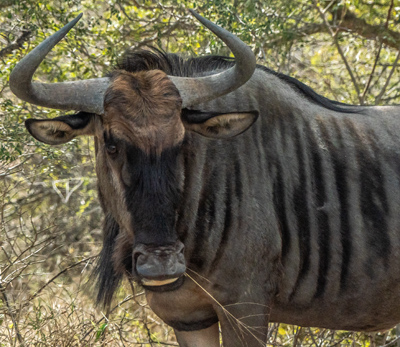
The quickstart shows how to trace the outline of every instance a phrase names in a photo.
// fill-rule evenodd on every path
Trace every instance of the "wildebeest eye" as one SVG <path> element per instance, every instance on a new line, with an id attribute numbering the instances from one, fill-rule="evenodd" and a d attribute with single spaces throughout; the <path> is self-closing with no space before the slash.
<path id="1" fill-rule="evenodd" d="M 106 150 L 108 154 L 112 155 L 117 153 L 117 146 L 113 144 L 107 144 L 106 146 Z"/>

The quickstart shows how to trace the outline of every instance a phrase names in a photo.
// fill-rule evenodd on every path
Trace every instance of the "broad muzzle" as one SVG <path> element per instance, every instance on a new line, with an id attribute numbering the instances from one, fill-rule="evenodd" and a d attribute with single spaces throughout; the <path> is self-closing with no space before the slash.
<path id="1" fill-rule="evenodd" d="M 183 252 L 184 250 L 184 246 L 182 242 L 178 241 L 173 245 L 163 246 L 154 246 L 139 244 L 134 247 L 133 254 L 133 266 L 143 285 L 148 286 L 161 286 L 173 283 L 179 279 L 186 271 L 186 265 Z"/>

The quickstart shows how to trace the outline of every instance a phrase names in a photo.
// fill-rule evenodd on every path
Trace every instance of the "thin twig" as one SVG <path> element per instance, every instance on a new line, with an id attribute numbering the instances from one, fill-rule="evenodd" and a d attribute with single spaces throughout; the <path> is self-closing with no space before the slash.
<path id="1" fill-rule="evenodd" d="M 64 273 L 77 266 L 81 264 L 97 257 L 97 254 L 96 256 L 92 256 L 84 259 L 78 262 L 71 265 L 64 269 L 56 275 L 53 277 L 46 283 L 35 293 L 30 297 L 28 301 L 30 301 L 40 294 L 40 292 L 57 278 L 63 274 Z"/>
<path id="2" fill-rule="evenodd" d="M 298 343 L 299 336 L 302 330 L 302 327 L 299 327 L 296 332 L 295 337 L 294 335 L 293 347 L 296 347 L 297 345 L 297 341 Z"/>
<path id="3" fill-rule="evenodd" d="M 370 87 L 371 82 L 373 78 L 374 73 L 379 59 L 383 45 L 383 41 L 381 41 L 380 44 L 378 51 L 375 58 L 374 64 L 367 83 L 361 96 L 361 100 L 360 104 L 363 105 L 365 100 L 365 97 Z M 386 29 L 388 29 L 388 25 L 390 20 L 391 14 L 394 4 L 394 0 L 391 0 L 391 3 L 389 7 L 386 21 L 385 26 Z"/>
<path id="4" fill-rule="evenodd" d="M 14 42 L 1 50 L 0 51 L 0 57 L 3 57 L 7 55 L 12 53 L 13 51 L 22 47 L 25 41 L 27 41 L 30 37 L 32 33 L 31 31 L 27 30 L 23 30 L 21 36 Z"/>
<path id="5" fill-rule="evenodd" d="M 129 295 L 123 300 L 113 307 L 113 309 L 109 310 L 108 308 L 107 312 L 107 317 L 115 310 L 127 302 L 134 299 L 139 296 L 143 295 L 145 293 L 143 292 L 140 293 L 132 295 Z M 94 329 L 94 327 L 88 330 L 81 340 L 82 342 Z M 102 317 L 104 318 L 102 318 L 96 322 L 96 326 L 102 322 L 105 318 L 105 316 Z"/>
<path id="6" fill-rule="evenodd" d="M 25 344 L 21 334 L 19 330 L 19 327 L 14 313 L 10 305 L 6 292 L 5 288 L 2 285 L 0 281 L 0 291 L 2 294 L 4 301 L 5 302 L 7 307 L 7 311 L 13 323 L 13 326 L 15 330 L 18 341 L 22 347 L 26 345 Z"/>
<path id="7" fill-rule="evenodd" d="M 339 43 L 337 37 L 338 32 L 335 33 L 327 20 L 325 16 L 325 14 L 321 9 L 319 5 L 316 1 L 317 0 L 313 0 L 314 7 L 317 9 L 320 14 L 321 18 L 332 37 L 335 45 L 344 63 L 352 81 L 353 85 L 355 89 L 360 103 L 361 103 L 361 101 L 360 90 L 354 75 L 349 64 Z"/>
<path id="8" fill-rule="evenodd" d="M 400 57 L 400 49 L 393 64 L 392 68 L 386 81 L 381 91 L 375 99 L 375 104 L 379 104 L 380 100 L 381 102 L 382 97 L 386 91 L 387 88 L 395 70 L 398 64 Z"/>
<path id="9" fill-rule="evenodd" d="M 397 337 L 397 338 L 386 344 L 379 346 L 380 347 L 388 347 L 392 346 L 398 342 L 400 341 L 400 337 Z"/>
<path id="10" fill-rule="evenodd" d="M 118 1 L 117 0 L 117 4 L 120 9 L 124 14 L 130 21 L 134 22 L 136 21 L 132 18 L 126 13 L 125 9 L 122 4 Z"/>

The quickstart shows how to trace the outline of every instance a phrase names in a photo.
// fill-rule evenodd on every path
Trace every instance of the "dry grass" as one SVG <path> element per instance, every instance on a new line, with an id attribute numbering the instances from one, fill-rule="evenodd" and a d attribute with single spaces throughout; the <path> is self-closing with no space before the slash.
<path id="1" fill-rule="evenodd" d="M 115 306 L 110 313 L 95 308 L 91 299 L 79 287 L 78 283 L 73 285 L 54 284 L 47 289 L 45 294 L 31 301 L 24 300 L 25 293 L 10 290 L 7 296 L 9 307 L 1 309 L 4 320 L 0 327 L 0 346 L 117 346 L 149 346 L 155 343 L 167 341 L 173 344 L 174 340 L 170 328 L 158 321 L 151 313 L 143 301 L 143 294 L 139 292 L 135 295 L 128 295 Z M 123 288 L 118 295 L 124 294 Z"/>

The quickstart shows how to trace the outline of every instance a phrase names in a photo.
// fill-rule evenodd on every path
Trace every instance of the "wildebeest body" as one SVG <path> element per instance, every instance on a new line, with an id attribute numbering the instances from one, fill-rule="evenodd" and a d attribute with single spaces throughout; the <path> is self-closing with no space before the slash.
<path id="1" fill-rule="evenodd" d="M 259 94 L 272 97 L 256 98 L 256 105 L 231 94 L 198 107 L 203 112 L 215 110 L 229 112 L 236 110 L 255 109 L 260 112 L 260 117 L 248 131 L 232 139 L 211 140 L 192 133 L 185 136 L 179 155 L 185 177 L 177 217 L 177 231 L 186 248 L 185 257 L 188 261 L 188 273 L 202 285 L 218 302 L 227 307 L 235 307 L 239 312 L 264 311 L 270 314 L 270 320 L 295 324 L 354 330 L 379 330 L 391 327 L 400 319 L 396 304 L 398 297 L 398 244 L 399 176 L 397 107 L 354 107 L 332 104 L 332 109 L 312 101 L 288 82 L 260 69 L 250 81 Z M 190 329 L 189 322 L 200 323 L 188 315 L 188 320 L 176 321 L 175 314 L 169 322 L 168 316 L 182 299 L 178 293 L 151 294 L 150 302 L 159 300 L 155 296 L 166 297 L 161 306 L 167 307 L 164 319 L 173 326 Z M 219 306 L 200 290 L 199 294 L 189 306 L 195 308 L 196 316 L 201 310 L 195 303 L 205 299 L 206 322 L 214 310 L 209 306 Z"/>
<path id="2" fill-rule="evenodd" d="M 144 285 L 150 307 L 166 322 L 174 328 L 181 346 L 219 346 L 217 321 L 221 324 L 224 346 L 257 346 L 265 340 L 268 322 L 274 321 L 309 326 L 368 331 L 387 329 L 400 321 L 400 272 L 399 235 L 400 190 L 399 107 L 360 107 L 341 104 L 325 99 L 297 81 L 259 66 L 247 82 L 233 91 L 214 99 L 181 108 L 183 91 L 174 85 L 172 76 L 208 76 L 232 68 L 233 62 L 221 57 L 196 58 L 186 61 L 174 55 L 143 53 L 130 54 L 112 75 L 104 96 L 104 115 L 84 113 L 48 121 L 29 121 L 26 126 L 36 138 L 49 143 L 61 143 L 83 133 L 95 136 L 100 200 L 105 213 L 104 242 L 97 271 L 100 302 L 109 303 L 122 276 L 127 273 Z"/>

